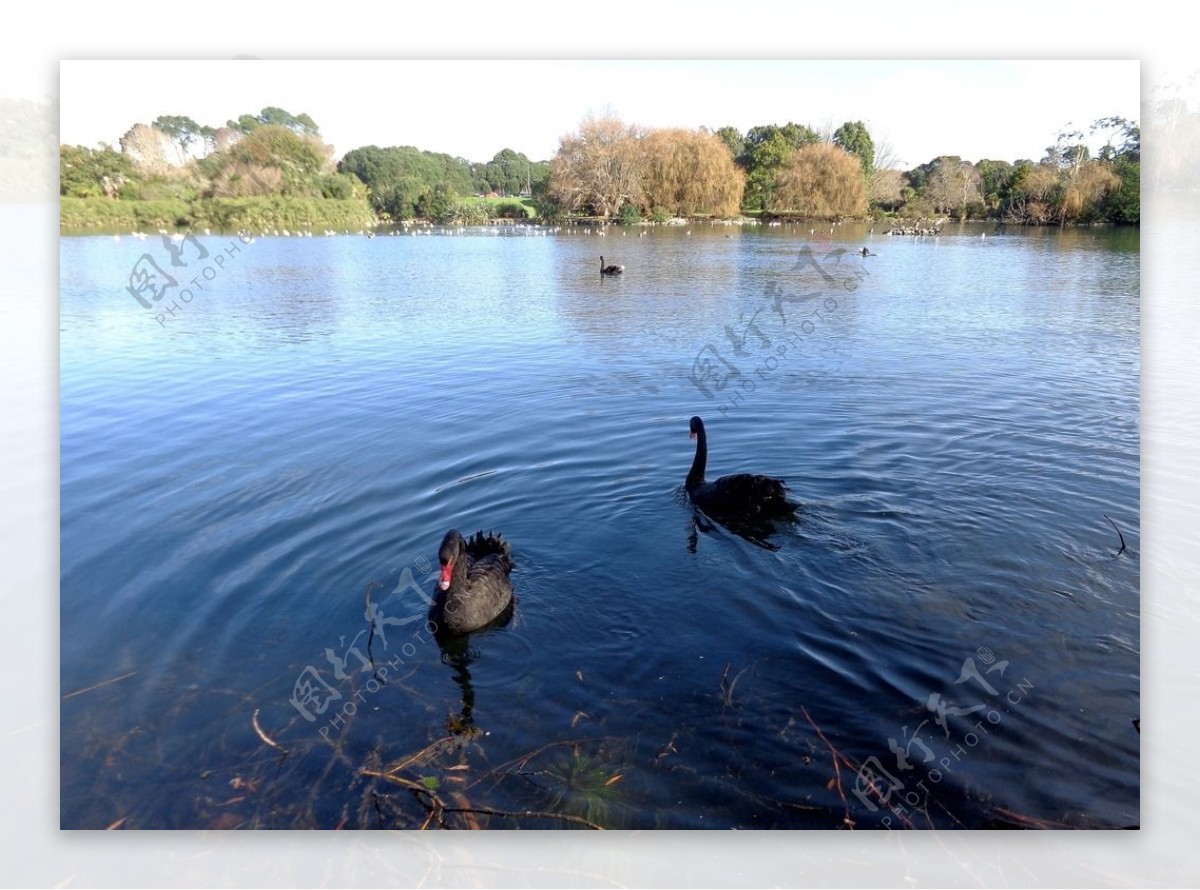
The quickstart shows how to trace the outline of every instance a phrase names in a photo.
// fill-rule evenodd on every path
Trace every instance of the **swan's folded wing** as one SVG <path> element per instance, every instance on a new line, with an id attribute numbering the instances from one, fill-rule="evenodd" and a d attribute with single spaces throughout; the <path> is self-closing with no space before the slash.
<path id="1" fill-rule="evenodd" d="M 796 506 L 789 500 L 787 486 L 780 480 L 765 475 L 747 474 L 737 474 L 719 478 L 710 484 L 712 494 L 706 501 L 719 506 L 721 510 L 746 515 L 784 515 L 792 512 Z"/>

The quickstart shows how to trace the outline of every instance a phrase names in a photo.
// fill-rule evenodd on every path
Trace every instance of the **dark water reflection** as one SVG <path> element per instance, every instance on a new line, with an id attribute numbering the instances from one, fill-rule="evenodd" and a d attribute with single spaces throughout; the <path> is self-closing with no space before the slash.
<path id="1" fill-rule="evenodd" d="M 888 239 L 843 226 L 829 244 L 798 228 L 699 228 L 602 236 L 545 232 L 420 237 L 207 239 L 228 261 L 164 326 L 125 291 L 131 265 L 156 245 L 129 238 L 63 238 L 61 327 L 62 823 L 65 827 L 580 827 L 827 827 L 1049 825 L 1113 827 L 1138 823 L 1139 603 L 1139 254 L 1136 232 L 961 230 L 933 239 Z M 514 544 L 517 607 L 506 624 L 461 641 L 439 640 L 425 624 L 438 543 L 448 528 L 499 530 Z M 679 489 L 693 457 L 686 422 L 697 413 L 709 424 L 709 476 L 758 471 L 785 479 L 802 508 L 761 547 L 716 524 L 699 525 Z M 601 253 L 628 271 L 602 280 L 595 267 Z M 835 282 L 797 262 L 806 244 Z M 778 314 L 771 292 L 799 298 Z M 707 343 L 710 374 L 695 373 Z M 849 254 L 866 242 L 877 257 Z"/>

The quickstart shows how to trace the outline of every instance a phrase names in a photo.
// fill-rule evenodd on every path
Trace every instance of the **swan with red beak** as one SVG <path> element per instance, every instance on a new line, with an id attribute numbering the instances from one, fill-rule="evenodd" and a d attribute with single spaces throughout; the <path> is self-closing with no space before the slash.
<path id="1" fill-rule="evenodd" d="M 438 584 L 439 592 L 430 615 L 443 628 L 454 634 L 464 634 L 480 629 L 503 614 L 513 601 L 513 591 L 509 577 L 514 565 L 509 544 L 499 534 L 478 532 L 466 540 L 457 530 L 451 529 L 444 537 L 439 550 L 440 574 Z"/>

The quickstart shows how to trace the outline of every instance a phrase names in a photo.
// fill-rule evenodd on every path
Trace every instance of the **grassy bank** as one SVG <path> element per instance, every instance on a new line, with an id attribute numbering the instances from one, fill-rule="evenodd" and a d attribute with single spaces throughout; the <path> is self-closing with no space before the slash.
<path id="1" fill-rule="evenodd" d="M 255 233 L 284 228 L 294 231 L 357 230 L 376 225 L 376 219 L 366 199 L 327 199 L 270 197 L 238 198 L 135 200 L 113 200 L 105 198 L 60 197 L 60 230 L 64 232 L 114 232 L 171 230 L 192 228 L 225 231 L 247 230 Z"/>
<path id="2" fill-rule="evenodd" d="M 504 197 L 483 197 L 463 199 L 467 201 L 479 201 L 486 210 L 490 218 L 497 219 L 531 219 L 537 217 L 537 210 L 532 198 Z"/>

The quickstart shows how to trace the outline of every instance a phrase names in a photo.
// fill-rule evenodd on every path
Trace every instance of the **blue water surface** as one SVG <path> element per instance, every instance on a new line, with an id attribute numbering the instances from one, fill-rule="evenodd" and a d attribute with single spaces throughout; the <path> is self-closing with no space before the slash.
<path id="1" fill-rule="evenodd" d="M 939 238 L 885 238 L 880 228 L 692 225 L 688 227 L 431 229 L 425 234 L 312 236 L 63 237 L 61 256 L 61 826 L 70 828 L 603 827 L 636 828 L 1123 827 L 1139 823 L 1139 252 L 1137 231 L 948 227 Z M 461 641 L 439 640 L 424 623 L 439 541 L 448 529 L 501 531 L 514 548 L 517 606 L 509 623 Z M 707 421 L 710 476 L 753 471 L 784 478 L 800 504 L 797 521 L 756 542 L 694 515 L 680 489 L 693 456 L 688 417 Z M 600 254 L 626 274 L 601 277 Z"/>

